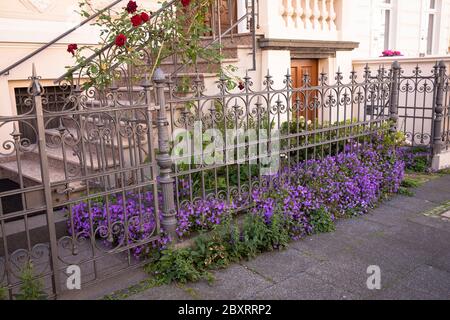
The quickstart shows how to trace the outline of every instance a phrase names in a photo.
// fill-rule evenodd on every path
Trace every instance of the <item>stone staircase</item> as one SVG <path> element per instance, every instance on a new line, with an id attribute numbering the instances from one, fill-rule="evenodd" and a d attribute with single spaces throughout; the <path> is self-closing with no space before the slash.
<path id="1" fill-rule="evenodd" d="M 83 140 L 84 150 L 78 150 L 78 156 L 73 148 L 66 147 L 64 151 L 61 145 L 54 145 L 61 138 L 61 134 L 58 128 L 46 129 L 46 139 L 47 145 L 46 152 L 49 166 L 50 182 L 52 187 L 53 201 L 55 206 L 67 199 L 67 194 L 63 190 L 70 189 L 70 198 L 76 198 L 85 192 L 87 181 L 78 178 L 87 173 L 93 173 L 120 166 L 119 153 L 126 157 L 130 150 L 130 141 L 124 137 L 119 142 L 115 133 L 110 141 L 103 141 L 103 150 L 98 141 L 89 141 L 85 132 Z M 20 175 L 16 158 L 0 158 L 0 177 L 11 180 L 20 185 L 22 181 L 25 188 L 42 184 L 40 158 L 38 146 L 29 146 L 34 151 L 21 154 L 20 165 Z M 188 87 L 192 87 L 194 81 L 200 79 L 204 86 L 213 86 L 219 80 L 218 75 L 221 66 L 207 61 L 199 61 L 196 66 L 187 66 L 181 69 L 172 79 L 176 84 L 188 80 Z M 240 34 L 231 36 L 223 36 L 222 41 L 222 54 L 224 58 L 222 65 L 235 64 L 241 59 L 242 49 L 251 49 L 252 38 L 250 34 Z M 117 84 L 116 92 L 121 94 L 119 104 L 125 106 L 130 105 L 130 101 L 135 101 L 143 88 L 136 82 L 133 87 L 124 76 Z M 162 62 L 161 67 L 166 74 L 171 74 L 179 68 L 179 64 L 175 65 L 172 58 Z M 34 195 L 32 191 L 27 197 L 27 205 L 38 205 L 43 203 L 43 195 L 41 191 Z M 79 130 L 72 127 L 66 127 L 64 133 L 75 141 L 80 141 Z M 89 99 L 86 104 L 90 108 L 105 106 L 105 102 L 93 99 Z M 86 119 L 81 120 L 95 127 L 97 119 Z M 152 128 L 154 139 L 153 144 L 157 146 L 156 128 Z M 204 38 L 205 45 L 210 42 L 212 38 Z M 66 185 L 66 179 L 75 179 Z M 107 102 L 111 107 L 113 102 Z M 145 77 L 145 72 L 141 77 Z"/>

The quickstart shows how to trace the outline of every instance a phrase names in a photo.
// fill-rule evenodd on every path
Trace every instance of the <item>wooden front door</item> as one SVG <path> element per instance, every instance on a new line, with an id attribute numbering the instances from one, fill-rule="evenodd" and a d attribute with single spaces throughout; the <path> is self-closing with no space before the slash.
<path id="1" fill-rule="evenodd" d="M 215 33 L 217 36 L 219 32 L 219 20 L 220 22 L 220 32 L 223 33 L 231 27 L 237 20 L 237 0 L 219 0 L 216 2 L 220 9 L 221 10 L 217 10 L 217 5 L 212 5 L 209 13 L 206 18 L 206 22 Z M 234 32 L 237 32 L 237 28 L 235 28 Z"/>
<path id="2" fill-rule="evenodd" d="M 312 59 L 292 59 L 291 66 L 292 84 L 294 88 L 301 88 L 305 86 L 305 81 L 308 77 L 310 82 L 309 85 L 313 87 L 318 85 L 318 60 Z M 305 90 L 300 92 L 293 94 L 293 103 L 300 103 L 301 107 L 301 111 L 298 112 L 298 116 L 302 116 L 309 120 L 315 120 L 318 111 L 311 107 L 314 102 L 316 98 L 317 94 L 314 90 Z"/>

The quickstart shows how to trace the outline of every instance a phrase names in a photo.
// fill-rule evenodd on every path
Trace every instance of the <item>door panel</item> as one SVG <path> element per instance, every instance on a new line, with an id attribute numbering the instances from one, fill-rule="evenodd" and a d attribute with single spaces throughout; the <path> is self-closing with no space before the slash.
<path id="1" fill-rule="evenodd" d="M 309 86 L 313 87 L 318 85 L 318 60 L 310 59 L 294 59 L 291 63 L 292 84 L 294 88 L 301 88 L 307 86 L 306 80 L 309 80 Z M 302 116 L 306 118 L 306 120 L 314 120 L 317 116 L 317 110 L 311 107 L 311 105 L 317 97 L 317 93 L 312 90 L 301 90 L 303 91 L 293 94 L 293 103 L 299 103 L 301 107 L 297 114 L 298 117 Z M 308 105 L 311 108 L 307 108 Z"/>
<path id="2" fill-rule="evenodd" d="M 237 21 L 237 0 L 220 0 L 217 2 L 220 9 L 220 29 L 221 33 L 225 32 L 228 29 Z M 210 11 L 206 17 L 206 24 L 211 27 L 212 31 L 214 31 L 217 35 L 219 32 L 218 26 L 219 24 L 219 13 L 217 10 L 217 6 L 213 5 Z M 237 32 L 237 28 L 234 28 L 233 32 L 235 33 Z M 211 11 L 214 10 L 214 12 Z"/>

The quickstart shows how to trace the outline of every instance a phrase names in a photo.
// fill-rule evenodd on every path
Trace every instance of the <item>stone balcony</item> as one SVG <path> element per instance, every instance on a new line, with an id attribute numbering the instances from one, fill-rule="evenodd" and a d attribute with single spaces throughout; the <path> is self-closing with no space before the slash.
<path id="1" fill-rule="evenodd" d="M 278 38 L 298 40 L 315 40 L 336 41 L 340 41 L 340 26 L 341 16 L 339 13 L 342 7 L 341 0 L 276 0 L 261 3 L 260 11 L 261 15 L 262 27 L 265 37 L 272 38 Z"/>

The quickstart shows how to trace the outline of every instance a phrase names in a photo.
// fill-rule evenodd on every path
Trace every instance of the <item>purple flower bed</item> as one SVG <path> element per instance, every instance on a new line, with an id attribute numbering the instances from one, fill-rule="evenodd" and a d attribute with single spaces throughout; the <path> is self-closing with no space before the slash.
<path id="1" fill-rule="evenodd" d="M 100 200 L 91 200 L 90 207 L 85 201 L 72 206 L 72 213 L 71 217 L 68 221 L 68 231 L 70 235 L 75 234 L 77 238 L 81 238 L 88 239 L 92 237 L 103 240 L 104 245 L 108 249 L 112 249 L 128 245 L 136 244 L 149 238 L 155 234 L 156 226 L 154 207 L 154 197 L 153 192 L 148 192 L 137 194 L 128 192 L 125 197 L 121 194 L 111 196 L 108 204 Z M 137 258 L 149 252 L 150 247 L 143 245 L 136 245 L 131 251 Z M 171 240 L 165 237 L 160 240 L 159 245 L 165 246 Z M 159 204 L 163 200 L 159 196 Z M 126 227 L 129 232 L 124 232 Z"/>
<path id="2" fill-rule="evenodd" d="M 310 218 L 320 210 L 327 213 L 333 221 L 338 218 L 353 215 L 361 215 L 380 201 L 384 195 L 397 192 L 404 177 L 404 162 L 395 158 L 393 150 L 386 153 L 382 146 L 369 145 L 365 147 L 354 147 L 352 152 L 347 151 L 335 156 L 330 156 L 323 159 L 303 162 L 283 171 L 274 181 L 273 189 L 277 191 L 272 193 L 268 187 L 253 191 L 253 199 L 255 203 L 252 213 L 263 215 L 267 223 L 270 223 L 271 217 L 276 213 L 280 213 L 286 217 L 286 221 L 294 222 L 294 227 L 290 231 L 291 238 L 298 239 L 314 231 Z"/>
<path id="3" fill-rule="evenodd" d="M 252 190 L 253 209 L 251 214 L 262 215 L 268 225 L 275 213 L 282 214 L 288 224 L 289 234 L 293 239 L 298 239 L 316 230 L 311 222 L 314 215 L 319 212 L 327 214 L 333 221 L 339 218 L 354 215 L 361 215 L 380 201 L 385 195 L 397 192 L 404 175 L 405 163 L 399 157 L 394 148 L 385 148 L 381 142 L 363 146 L 353 145 L 337 156 L 329 156 L 323 159 L 303 161 L 289 168 L 285 168 L 272 178 L 272 188 L 264 187 Z M 72 207 L 72 219 L 68 222 L 69 232 L 87 238 L 92 236 L 109 241 L 112 247 L 139 243 L 153 235 L 155 228 L 154 200 L 152 191 L 139 195 L 128 193 L 125 200 L 121 195 L 112 198 L 108 204 L 91 201 L 90 214 L 87 203 L 81 203 Z M 177 234 L 182 237 L 199 230 L 210 230 L 215 226 L 220 224 L 235 211 L 236 205 L 220 199 L 205 199 L 186 203 L 178 210 L 177 217 L 178 221 Z M 137 258 L 149 252 L 153 247 L 149 245 L 138 245 L 132 251 Z M 164 236 L 160 244 L 165 245 L 171 240 Z M 113 230 L 112 235 L 107 230 Z"/>

